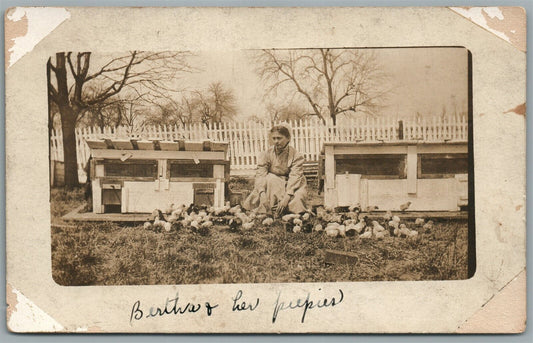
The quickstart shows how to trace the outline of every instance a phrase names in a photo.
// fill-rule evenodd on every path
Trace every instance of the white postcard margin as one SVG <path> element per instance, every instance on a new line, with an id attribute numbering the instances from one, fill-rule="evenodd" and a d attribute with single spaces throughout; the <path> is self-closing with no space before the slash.
<path id="1" fill-rule="evenodd" d="M 525 54 L 523 50 L 447 8 L 67 8 L 68 17 L 37 44 L 38 39 L 11 64 L 11 50 L 6 53 L 6 115 L 6 206 L 8 302 L 15 313 L 20 294 L 49 317 L 17 330 L 17 322 L 11 322 L 9 328 L 14 331 L 107 332 L 429 332 L 519 332 L 525 329 L 525 143 Z M 296 284 L 64 287 L 55 284 L 51 277 L 47 110 L 45 62 L 56 51 L 114 52 L 138 49 L 149 50 L 229 50 L 263 48 L 326 47 L 464 46 L 472 52 L 473 72 L 474 136 L 477 270 L 474 278 L 460 281 L 317 283 Z M 155 307 L 177 292 L 188 301 L 209 301 L 220 305 L 211 316 L 170 317 L 131 324 L 130 315 L 135 300 Z M 344 291 L 345 303 L 337 308 L 308 314 L 305 324 L 300 322 L 300 313 L 283 313 L 283 318 L 272 324 L 272 308 L 279 293 L 286 299 L 295 299 L 309 292 L 319 297 L 337 295 L 340 288 Z M 233 313 L 227 304 L 239 289 L 251 300 L 259 296 L 265 306 L 253 313 Z M 11 39 L 30 32 L 31 22 L 46 15 L 46 8 L 35 8 L 33 19 L 21 17 L 18 28 L 8 30 L 14 22 L 6 20 L 6 51 Z M 511 302 L 524 309 L 511 316 L 505 329 L 498 317 Z M 502 296 L 506 297 L 487 318 L 475 319 L 490 308 L 489 304 Z M 525 19 L 511 24 L 517 24 L 515 31 L 524 29 Z M 50 324 L 40 328 L 39 323 L 50 319 Z M 6 19 L 16 9 L 6 12 Z M 504 292 L 513 285 L 512 292 Z"/>

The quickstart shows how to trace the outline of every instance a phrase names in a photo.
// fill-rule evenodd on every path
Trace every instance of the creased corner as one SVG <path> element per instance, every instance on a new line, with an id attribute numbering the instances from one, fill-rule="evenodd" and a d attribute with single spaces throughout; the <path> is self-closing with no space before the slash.
<path id="1" fill-rule="evenodd" d="M 7 283 L 6 292 L 8 306 L 7 311 L 7 326 L 10 331 L 19 333 L 38 332 L 56 332 L 63 331 L 65 328 L 16 289 Z"/>
<path id="2" fill-rule="evenodd" d="M 24 14 L 21 15 L 16 13 L 16 8 L 6 11 L 4 19 L 5 27 L 5 71 L 10 66 L 10 62 L 12 54 L 15 49 L 15 42 L 19 37 L 23 37 L 27 34 L 28 30 L 28 21 L 26 15 Z"/>
<path id="3" fill-rule="evenodd" d="M 526 272 L 525 269 L 506 285 L 475 313 L 463 323 L 458 328 L 456 332 L 461 334 L 470 333 L 520 333 L 524 331 L 526 327 Z"/>
<path id="4" fill-rule="evenodd" d="M 7 322 L 9 322 L 12 314 L 15 310 L 16 307 L 18 303 L 16 294 L 9 283 L 6 283 L 6 303 L 7 301 L 6 318 Z"/>
<path id="5" fill-rule="evenodd" d="M 5 71 L 9 68 L 28 52 L 32 51 L 37 44 L 55 29 L 64 21 L 70 18 L 70 12 L 64 8 L 42 7 L 14 7 L 5 12 Z"/>
<path id="6" fill-rule="evenodd" d="M 511 113 L 511 112 L 515 113 L 519 115 L 526 115 L 526 105 L 527 104 L 523 103 L 514 108 L 509 110 L 503 113 Z"/>
<path id="7" fill-rule="evenodd" d="M 448 7 L 454 12 L 468 19 L 511 44 L 521 51 L 526 52 L 527 48 L 526 44 L 527 38 L 526 17 L 525 8 L 506 6 L 500 7 Z"/>

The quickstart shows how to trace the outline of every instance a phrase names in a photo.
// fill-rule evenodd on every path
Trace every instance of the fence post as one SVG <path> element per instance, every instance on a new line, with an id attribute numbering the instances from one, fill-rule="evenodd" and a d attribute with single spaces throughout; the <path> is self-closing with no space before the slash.
<path id="1" fill-rule="evenodd" d="M 404 139 L 403 122 L 401 119 L 398 123 L 399 127 L 398 125 L 398 138 L 399 140 L 403 140 Z"/>

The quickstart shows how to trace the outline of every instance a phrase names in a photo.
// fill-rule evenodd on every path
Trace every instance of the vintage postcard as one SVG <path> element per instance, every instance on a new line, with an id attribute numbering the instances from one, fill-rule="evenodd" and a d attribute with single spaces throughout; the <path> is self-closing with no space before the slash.
<path id="1" fill-rule="evenodd" d="M 5 12 L 6 110 L 7 326 L 14 332 L 287 333 L 517 333 L 526 330 L 525 182 L 526 14 L 519 7 L 457 8 L 81 8 L 16 7 Z"/>

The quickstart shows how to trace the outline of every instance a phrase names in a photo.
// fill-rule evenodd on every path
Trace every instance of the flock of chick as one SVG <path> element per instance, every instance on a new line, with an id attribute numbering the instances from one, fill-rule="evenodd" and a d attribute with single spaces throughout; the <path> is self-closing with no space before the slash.
<path id="1" fill-rule="evenodd" d="M 410 229 L 406 223 L 402 223 L 400 218 L 388 210 L 380 220 L 373 220 L 362 213 L 359 206 L 354 206 L 338 208 L 332 208 L 319 206 L 315 210 L 299 214 L 286 214 L 280 218 L 283 225 L 287 231 L 296 233 L 301 232 L 323 232 L 330 237 L 352 237 L 357 236 L 362 239 L 374 239 L 381 240 L 388 236 L 416 239 L 421 231 L 425 233 L 431 232 L 434 224 L 432 220 L 426 221 L 422 218 L 417 218 L 414 223 L 415 229 Z M 144 228 L 158 232 L 164 231 L 168 232 L 182 228 L 187 228 L 202 235 L 207 235 L 213 226 L 229 226 L 230 231 L 251 230 L 258 228 L 266 228 L 272 226 L 277 221 L 273 217 L 251 211 L 246 213 L 239 205 L 232 207 L 228 204 L 219 208 L 192 205 L 188 206 L 182 205 L 177 206 L 173 204 L 164 213 L 160 210 L 154 210 L 152 214 L 152 221 L 144 222 Z"/>

